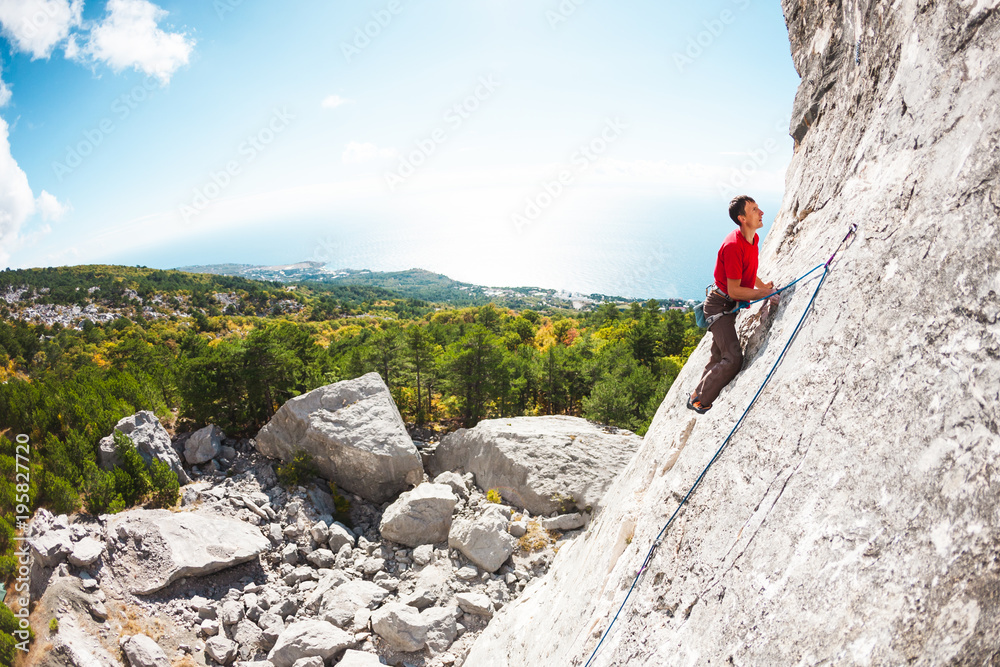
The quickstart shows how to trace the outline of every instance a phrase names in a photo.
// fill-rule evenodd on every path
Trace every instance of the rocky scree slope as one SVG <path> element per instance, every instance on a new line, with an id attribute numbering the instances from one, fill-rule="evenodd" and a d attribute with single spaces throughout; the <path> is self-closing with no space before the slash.
<path id="1" fill-rule="evenodd" d="M 851 223 L 859 224 L 858 238 L 838 257 L 804 327 L 753 411 L 661 544 L 593 665 L 992 663 L 1000 645 L 1000 478 L 994 473 L 1000 456 L 1000 274 L 998 152 L 1000 121 L 993 104 L 1000 86 L 1000 14 L 997 0 L 892 3 L 783 0 L 794 62 L 801 78 L 790 129 L 797 142 L 783 205 L 761 251 L 761 275 L 784 284 L 828 257 Z M 787 292 L 770 322 L 754 313 L 741 315 L 740 333 L 751 342 L 743 371 L 706 416 L 696 416 L 682 405 L 709 356 L 709 337 L 702 343 L 661 406 L 639 452 L 604 497 L 603 509 L 583 538 L 561 549 L 549 574 L 502 611 L 475 644 L 465 665 L 583 665 L 616 612 L 657 533 L 759 388 L 816 287 L 812 279 Z"/>

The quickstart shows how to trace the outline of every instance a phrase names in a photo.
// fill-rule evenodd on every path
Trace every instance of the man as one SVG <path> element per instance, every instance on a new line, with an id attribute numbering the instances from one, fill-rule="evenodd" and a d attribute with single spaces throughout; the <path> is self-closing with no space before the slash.
<path id="1" fill-rule="evenodd" d="M 752 198 L 742 194 L 729 203 L 729 216 L 740 228 L 727 236 L 719 250 L 714 276 L 716 285 L 704 303 L 704 314 L 708 317 L 733 310 L 739 301 L 751 301 L 764 298 L 774 293 L 773 282 L 764 283 L 757 275 L 759 238 L 755 231 L 763 227 L 762 212 Z M 711 358 L 695 391 L 688 399 L 687 407 L 701 414 L 707 412 L 720 392 L 742 369 L 743 357 L 735 327 L 736 313 L 731 313 L 717 318 L 709 328 L 713 338 Z"/>

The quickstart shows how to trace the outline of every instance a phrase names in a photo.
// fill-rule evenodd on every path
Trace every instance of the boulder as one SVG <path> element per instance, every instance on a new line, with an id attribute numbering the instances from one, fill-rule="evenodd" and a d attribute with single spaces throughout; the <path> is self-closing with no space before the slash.
<path id="1" fill-rule="evenodd" d="M 286 402 L 256 436 L 256 447 L 264 455 L 286 461 L 291 460 L 300 449 L 310 454 L 322 474 L 340 487 L 376 503 L 381 503 L 392 499 L 407 488 L 420 482 L 423 476 L 422 463 L 387 387 L 378 374 L 373 372 L 357 378 L 321 387 Z"/>
<path id="2" fill-rule="evenodd" d="M 440 474 L 446 471 L 474 473 L 476 483 L 484 492 L 495 488 L 507 502 L 537 515 L 547 515 L 573 505 L 579 509 L 596 508 L 611 482 L 631 459 L 642 442 L 642 438 L 626 430 L 600 426 L 581 418 L 555 415 L 484 420 L 471 429 L 461 429 L 442 438 L 428 467 L 430 474 Z"/>
<path id="3" fill-rule="evenodd" d="M 222 447 L 223 431 L 213 424 L 205 427 L 192 434 L 184 444 L 184 457 L 189 465 L 198 465 L 208 462 L 220 454 Z"/>
<path id="4" fill-rule="evenodd" d="M 384 511 L 380 527 L 380 531 L 383 538 L 411 547 L 446 541 L 452 522 L 452 513 L 458 500 L 451 487 L 445 484 L 423 483 L 412 490 L 401 494 L 397 500 Z"/>
<path id="5" fill-rule="evenodd" d="M 28 538 L 27 542 L 39 564 L 45 567 L 52 567 L 62 561 L 73 549 L 72 537 L 69 529 L 50 529 L 45 532 Z"/>
<path id="6" fill-rule="evenodd" d="M 375 632 L 394 649 L 403 652 L 412 652 L 422 650 L 425 646 L 435 651 L 442 651 L 448 648 L 457 636 L 457 627 L 454 608 L 433 607 L 420 611 L 413 607 L 397 602 L 385 604 L 372 614 L 372 626 Z"/>
<path id="7" fill-rule="evenodd" d="M 449 547 L 458 549 L 471 561 L 481 568 L 489 572 L 496 572 L 515 550 L 516 540 L 506 531 L 506 522 L 502 517 L 489 513 L 475 519 L 460 518 L 453 523 L 448 539 Z"/>
<path id="8" fill-rule="evenodd" d="M 104 544 L 96 539 L 88 536 L 73 545 L 72 550 L 68 555 L 68 559 L 71 564 L 80 567 L 85 567 L 90 565 L 96 561 L 102 554 L 104 550 Z"/>
<path id="9" fill-rule="evenodd" d="M 386 589 L 372 582 L 361 580 L 352 580 L 324 593 L 320 601 L 318 613 L 320 618 L 340 627 L 348 627 L 353 619 L 356 612 L 361 608 L 374 609 L 384 601 L 389 593 Z"/>
<path id="10" fill-rule="evenodd" d="M 355 644 L 354 636 L 327 622 L 320 620 L 306 620 L 290 624 L 282 631 L 268 655 L 268 660 L 276 667 L 291 667 L 298 660 L 305 657 L 318 656 L 326 660 L 342 650 Z"/>
<path id="11" fill-rule="evenodd" d="M 108 522 L 107 530 L 110 564 L 133 594 L 148 594 L 163 588 L 181 577 L 197 576 L 215 572 L 254 559 L 271 546 L 269 540 L 263 536 L 258 528 L 241 521 L 193 512 L 177 512 L 137 509 L 114 515 Z"/>
<path id="12" fill-rule="evenodd" d="M 114 429 L 129 436 L 148 465 L 154 457 L 167 464 L 178 476 L 180 484 L 186 484 L 191 480 L 184 470 L 180 458 L 172 445 L 170 436 L 153 413 L 149 411 L 142 411 L 119 420 Z M 110 469 L 119 463 L 115 448 L 113 434 L 101 439 L 99 445 L 99 463 L 102 468 Z"/>
<path id="13" fill-rule="evenodd" d="M 138 634 L 130 637 L 121 643 L 121 647 L 131 667 L 170 667 L 170 661 L 161 647 L 151 638 L 143 634 Z"/>

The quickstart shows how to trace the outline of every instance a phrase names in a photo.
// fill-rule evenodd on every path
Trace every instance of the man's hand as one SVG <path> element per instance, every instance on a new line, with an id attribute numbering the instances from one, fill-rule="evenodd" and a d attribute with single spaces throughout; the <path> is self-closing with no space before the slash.
<path id="1" fill-rule="evenodd" d="M 772 283 L 764 283 L 757 278 L 757 288 L 752 289 L 740 286 L 740 279 L 728 279 L 727 284 L 729 296 L 734 300 L 743 301 L 753 301 L 765 298 L 775 293 Z"/>

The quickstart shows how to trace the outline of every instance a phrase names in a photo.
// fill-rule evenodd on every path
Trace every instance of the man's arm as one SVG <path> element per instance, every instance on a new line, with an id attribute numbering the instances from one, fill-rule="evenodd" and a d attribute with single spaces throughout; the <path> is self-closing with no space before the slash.
<path id="1" fill-rule="evenodd" d="M 772 282 L 766 283 L 762 282 L 759 277 L 756 280 L 756 287 L 752 289 L 740 286 L 740 279 L 727 279 L 727 285 L 729 296 L 734 299 L 740 301 L 752 301 L 765 298 L 775 293 Z"/>

